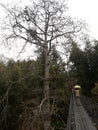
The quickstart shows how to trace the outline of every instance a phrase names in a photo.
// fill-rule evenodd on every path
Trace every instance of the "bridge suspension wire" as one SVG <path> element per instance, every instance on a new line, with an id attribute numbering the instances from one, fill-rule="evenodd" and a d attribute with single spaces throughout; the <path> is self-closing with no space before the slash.
<path id="1" fill-rule="evenodd" d="M 92 119 L 93 123 L 97 125 L 98 123 L 98 104 L 93 101 L 93 100 L 88 97 L 84 95 L 82 95 L 81 98 L 81 102 L 86 110 L 91 119 Z"/>
<path id="2" fill-rule="evenodd" d="M 73 99 L 73 95 L 71 95 L 70 98 L 70 103 L 68 115 L 67 125 L 66 130 L 75 130 L 75 122 L 74 117 L 75 119 L 74 114 L 74 109 L 73 108 L 74 104 Z"/>

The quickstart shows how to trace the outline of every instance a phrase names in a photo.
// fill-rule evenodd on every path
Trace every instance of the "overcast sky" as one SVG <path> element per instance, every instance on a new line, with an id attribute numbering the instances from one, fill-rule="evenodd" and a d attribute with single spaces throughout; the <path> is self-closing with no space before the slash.
<path id="1" fill-rule="evenodd" d="M 90 31 L 92 36 L 96 38 L 97 40 L 98 38 L 98 13 L 97 15 L 98 11 L 98 0 L 67 0 L 68 2 L 68 6 L 69 10 L 68 11 L 71 16 L 79 19 L 85 20 L 89 26 Z M 17 2 L 20 1 L 21 1 L 26 4 L 28 3 L 28 0 L 0 0 L 0 3 L 11 3 L 11 1 L 19 3 Z M 0 8 L 0 12 L 2 11 Z"/>
<path id="2" fill-rule="evenodd" d="M 97 17 L 98 9 L 98 0 L 68 0 L 68 6 L 69 10 L 68 11 L 70 15 L 71 16 L 78 19 L 84 20 L 86 23 L 87 21 L 87 23 L 89 27 L 90 33 L 92 37 L 98 40 L 98 15 Z M 0 3 L 11 3 L 11 1 L 13 1 L 13 2 L 17 1 L 18 4 L 18 1 L 21 1 L 19 0 L 0 0 Z M 8 57 L 10 57 L 14 54 L 12 54 L 14 52 L 10 52 L 8 53 L 12 53 L 8 55 L 10 56 Z M 1 16 L 0 14 L 0 18 L 3 14 L 3 13 L 0 7 Z M 27 3 L 28 0 L 22 0 L 24 3 Z M 0 54 L 2 54 L 5 52 L 1 51 L 0 50 Z M 25 55 L 24 56 L 25 58 Z"/>
<path id="3" fill-rule="evenodd" d="M 97 39 L 98 41 L 98 13 L 97 15 L 98 11 L 98 0 L 69 0 L 68 3 L 69 10 L 69 14 L 73 17 L 75 17 L 79 19 L 85 20 L 87 23 L 89 27 L 90 33 L 92 36 L 93 37 Z"/>

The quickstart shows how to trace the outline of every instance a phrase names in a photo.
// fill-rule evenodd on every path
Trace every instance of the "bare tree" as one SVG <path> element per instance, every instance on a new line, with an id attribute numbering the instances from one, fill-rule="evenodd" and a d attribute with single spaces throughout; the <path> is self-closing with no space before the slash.
<path id="1" fill-rule="evenodd" d="M 50 113 L 49 91 L 49 73 L 50 61 L 49 57 L 53 44 L 56 44 L 61 45 L 61 39 L 65 39 L 70 35 L 74 34 L 80 31 L 81 29 L 81 22 L 74 22 L 71 18 L 71 17 L 65 15 L 67 10 L 67 5 L 66 7 L 65 1 L 59 2 L 55 0 L 38 0 L 40 1 L 36 2 L 33 1 L 30 6 L 26 6 L 25 8 L 19 9 L 17 6 L 11 7 L 2 6 L 6 9 L 7 13 L 7 22 L 4 27 L 7 31 L 6 38 L 8 43 L 12 44 L 13 42 L 10 41 L 13 39 L 20 39 L 24 40 L 24 44 L 22 48 L 23 51 L 24 49 L 29 42 L 31 45 L 35 45 L 34 44 L 43 48 L 44 49 L 45 59 L 45 65 L 44 92 L 44 98 L 39 106 L 41 112 L 42 105 L 43 106 L 44 104 L 44 113 L 46 118 L 44 120 L 44 128 L 45 130 L 49 130 L 51 129 L 50 120 L 51 111 Z"/>

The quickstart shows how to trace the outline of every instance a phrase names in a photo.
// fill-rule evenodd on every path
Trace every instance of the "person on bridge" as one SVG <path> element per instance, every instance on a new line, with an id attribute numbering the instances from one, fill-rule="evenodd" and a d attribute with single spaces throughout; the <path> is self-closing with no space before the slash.
<path id="1" fill-rule="evenodd" d="M 75 100 L 76 98 L 76 105 L 80 105 L 80 91 L 81 87 L 79 85 L 75 85 L 74 88 L 75 98 L 76 96 Z"/>

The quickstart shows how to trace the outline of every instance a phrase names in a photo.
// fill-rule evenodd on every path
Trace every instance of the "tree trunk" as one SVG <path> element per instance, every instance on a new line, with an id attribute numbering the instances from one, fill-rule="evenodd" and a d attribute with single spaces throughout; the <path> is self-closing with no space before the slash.
<path id="1" fill-rule="evenodd" d="M 49 94 L 49 67 L 50 67 L 49 63 L 49 59 L 48 48 L 46 44 L 45 53 L 45 78 L 44 91 L 44 95 L 46 100 L 45 104 L 44 108 L 45 106 L 44 110 L 45 108 L 45 115 L 44 120 L 45 118 L 44 123 L 44 130 L 50 130 L 51 125 L 50 122 L 50 107 Z"/>

